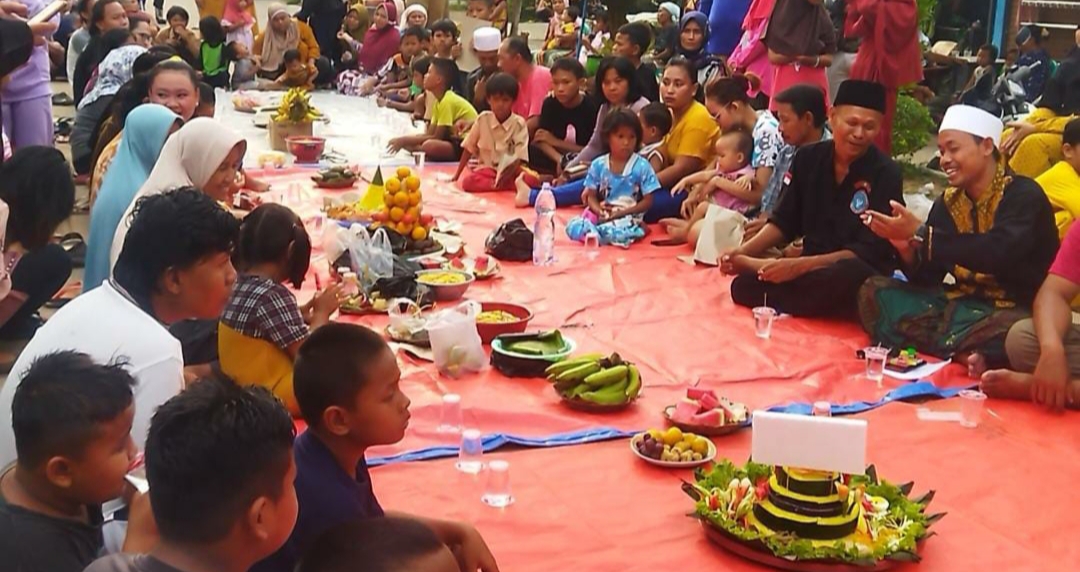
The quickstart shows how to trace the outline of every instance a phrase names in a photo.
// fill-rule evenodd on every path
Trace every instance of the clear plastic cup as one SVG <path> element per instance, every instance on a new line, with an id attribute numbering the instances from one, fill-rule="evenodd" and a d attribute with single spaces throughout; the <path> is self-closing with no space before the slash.
<path id="1" fill-rule="evenodd" d="M 598 257 L 600 248 L 600 238 L 598 233 L 594 231 L 589 231 L 583 238 L 583 243 L 586 255 L 589 260 L 594 260 Z"/>
<path id="2" fill-rule="evenodd" d="M 831 417 L 831 404 L 827 401 L 818 401 L 813 403 L 812 408 L 812 416 Z"/>
<path id="3" fill-rule="evenodd" d="M 508 462 L 503 460 L 495 460 L 488 463 L 487 470 L 487 480 L 485 490 L 481 498 L 482 502 L 492 507 L 501 508 L 511 505 L 514 501 L 511 491 L 510 484 L 510 467 Z"/>
<path id="4" fill-rule="evenodd" d="M 415 169 L 419 171 L 423 171 L 425 167 L 426 161 L 426 153 L 422 151 L 412 153 L 413 162 Z"/>
<path id="5" fill-rule="evenodd" d="M 462 432 L 461 444 L 459 452 L 459 458 L 455 466 L 457 470 L 469 474 L 478 474 L 484 469 L 482 433 L 476 429 L 467 429 Z"/>
<path id="6" fill-rule="evenodd" d="M 457 394 L 449 393 L 442 396 L 442 407 L 440 424 L 437 430 L 441 433 L 458 433 L 462 431 L 463 417 L 461 403 L 461 396 Z"/>
<path id="7" fill-rule="evenodd" d="M 866 376 L 869 380 L 879 382 L 883 380 L 885 364 L 891 349 L 879 346 L 869 347 L 864 349 L 864 353 L 866 362 Z"/>
<path id="8" fill-rule="evenodd" d="M 771 328 L 776 315 L 776 310 L 770 307 L 764 306 L 756 307 L 752 310 L 755 322 L 755 332 L 757 337 L 763 339 L 769 339 L 771 336 Z"/>
<path id="9" fill-rule="evenodd" d="M 963 390 L 959 394 L 961 401 L 961 412 L 960 425 L 969 428 L 976 428 L 981 422 L 987 396 L 983 392 L 976 390 Z"/>

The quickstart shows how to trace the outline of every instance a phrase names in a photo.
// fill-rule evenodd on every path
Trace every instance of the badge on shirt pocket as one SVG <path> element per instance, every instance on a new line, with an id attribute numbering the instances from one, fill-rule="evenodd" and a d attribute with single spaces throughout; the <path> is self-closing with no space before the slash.
<path id="1" fill-rule="evenodd" d="M 869 202 L 870 184 L 864 181 L 860 181 L 855 184 L 856 190 L 851 199 L 850 208 L 853 213 L 860 216 L 869 210 Z"/>

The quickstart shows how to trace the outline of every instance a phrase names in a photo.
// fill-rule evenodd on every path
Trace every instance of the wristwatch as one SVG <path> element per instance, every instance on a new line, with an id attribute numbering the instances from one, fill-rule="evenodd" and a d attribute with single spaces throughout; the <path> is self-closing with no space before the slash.
<path id="1" fill-rule="evenodd" d="M 909 245 L 917 250 L 921 249 L 928 244 L 932 232 L 930 227 L 924 223 L 919 225 L 914 234 L 909 240 Z"/>

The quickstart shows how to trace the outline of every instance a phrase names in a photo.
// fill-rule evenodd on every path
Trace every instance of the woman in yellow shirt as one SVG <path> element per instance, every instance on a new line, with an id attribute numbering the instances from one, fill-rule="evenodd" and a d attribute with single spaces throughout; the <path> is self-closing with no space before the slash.
<path id="1" fill-rule="evenodd" d="M 1059 238 L 1063 240 L 1067 231 L 1080 214 L 1080 118 L 1074 118 L 1065 125 L 1062 136 L 1062 154 L 1064 159 L 1035 179 L 1048 198 L 1054 210 L 1055 219 L 1059 232 Z"/>
<path id="2" fill-rule="evenodd" d="M 1038 107 L 1021 121 L 1008 124 L 1010 128 L 1003 136 L 1002 149 L 1009 158 L 1009 167 L 1017 174 L 1035 179 L 1062 159 L 1063 132 L 1066 124 L 1080 114 L 1080 56 L 1074 56 L 1063 61 L 1047 83 Z"/>

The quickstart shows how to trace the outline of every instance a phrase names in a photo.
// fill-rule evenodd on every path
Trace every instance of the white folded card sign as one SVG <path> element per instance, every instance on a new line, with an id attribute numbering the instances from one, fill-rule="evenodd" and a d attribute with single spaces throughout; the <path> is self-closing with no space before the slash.
<path id="1" fill-rule="evenodd" d="M 867 423 L 863 420 L 846 419 L 788 414 L 763 411 L 754 411 L 752 419 L 752 460 L 758 463 L 824 471 L 833 471 L 850 474 L 862 474 L 866 468 L 866 449 Z"/>

